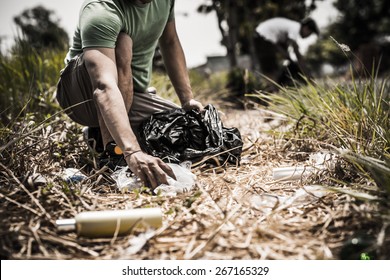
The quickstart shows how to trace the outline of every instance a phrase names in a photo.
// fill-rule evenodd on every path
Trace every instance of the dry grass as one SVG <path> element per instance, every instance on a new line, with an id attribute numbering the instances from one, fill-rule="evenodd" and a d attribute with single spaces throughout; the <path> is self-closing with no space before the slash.
<path id="1" fill-rule="evenodd" d="M 16 124 L 8 138 L 2 138 L 2 146 L 15 139 L 14 143 L 1 151 L 0 178 L 1 225 L 0 250 L 1 259 L 320 259 L 338 259 L 340 250 L 347 239 L 356 232 L 363 231 L 373 237 L 379 258 L 389 258 L 390 239 L 386 204 L 381 201 L 363 201 L 344 193 L 327 191 L 319 197 L 304 186 L 314 182 L 319 182 L 318 178 L 285 183 L 272 181 L 272 167 L 298 164 L 306 159 L 308 155 L 321 149 L 321 145 L 314 142 L 309 144 L 298 141 L 289 141 L 263 132 L 284 127 L 284 121 L 277 116 L 271 117 L 263 111 L 253 110 L 249 111 L 225 110 L 224 126 L 236 126 L 240 128 L 245 144 L 241 165 L 216 168 L 204 165 L 197 166 L 192 170 L 198 177 L 198 183 L 195 189 L 175 197 L 154 196 L 147 193 L 133 193 L 120 194 L 106 169 L 98 170 L 79 136 L 81 128 L 58 118 L 51 126 L 45 125 L 26 135 L 21 133 L 34 130 L 24 124 Z M 145 232 L 137 231 L 128 236 L 109 239 L 89 239 L 77 237 L 75 233 L 57 233 L 54 220 L 61 218 L 70 218 L 80 211 L 135 208 L 148 206 L 161 207 L 164 213 L 163 227 Z M 59 172 L 66 167 L 77 167 L 89 176 L 80 183 L 68 184 L 61 179 Z M 365 189 L 357 191 L 380 196 L 375 185 L 367 180 Z M 321 182 L 333 181 L 325 172 L 321 178 Z M 45 180 L 30 180 L 34 174 L 40 174 Z M 347 189 L 354 185 L 352 181 L 349 186 L 338 184 Z"/>

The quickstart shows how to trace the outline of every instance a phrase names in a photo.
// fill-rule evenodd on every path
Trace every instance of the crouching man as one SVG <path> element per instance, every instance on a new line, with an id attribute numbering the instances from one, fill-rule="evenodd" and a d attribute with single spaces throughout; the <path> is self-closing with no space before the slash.
<path id="1" fill-rule="evenodd" d="M 72 45 L 65 59 L 66 67 L 62 70 L 57 89 L 57 99 L 72 120 L 87 127 L 100 129 L 104 148 L 113 144 L 120 148 L 129 167 L 143 182 L 153 188 L 163 183 L 167 183 L 167 176 L 175 177 L 170 167 L 160 159 L 142 152 L 136 136 L 137 128 L 143 120 L 154 113 L 179 107 L 175 104 L 159 97 L 155 93 L 147 90 L 151 79 L 153 54 L 158 43 L 160 47 L 167 72 L 178 96 L 182 107 L 187 110 L 195 109 L 203 110 L 202 104 L 194 99 L 188 76 L 184 54 L 176 32 L 174 13 L 174 0 L 106 0 L 102 1 L 86 0 L 81 7 L 78 26 L 75 31 Z"/>

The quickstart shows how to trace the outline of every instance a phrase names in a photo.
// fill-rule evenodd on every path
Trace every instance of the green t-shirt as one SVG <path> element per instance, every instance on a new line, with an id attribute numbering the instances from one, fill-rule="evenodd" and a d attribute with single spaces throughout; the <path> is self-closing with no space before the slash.
<path id="1" fill-rule="evenodd" d="M 144 92 L 148 86 L 151 78 L 152 66 L 152 61 L 155 49 L 162 34 L 167 22 L 174 19 L 174 0 L 154 0 L 150 3 L 145 5 L 135 4 L 130 0 L 86 0 L 83 4 L 80 11 L 79 22 L 73 37 L 73 42 L 65 60 L 66 64 L 71 59 L 80 54 L 84 48 L 91 47 L 98 47 L 115 48 L 117 37 L 120 32 L 125 32 L 132 38 L 133 44 L 132 72 L 135 91 Z"/>

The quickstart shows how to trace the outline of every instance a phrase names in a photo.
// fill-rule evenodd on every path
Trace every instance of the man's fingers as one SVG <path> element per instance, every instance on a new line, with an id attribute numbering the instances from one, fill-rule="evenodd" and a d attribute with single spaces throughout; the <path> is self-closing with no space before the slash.
<path id="1" fill-rule="evenodd" d="M 177 180 L 175 175 L 171 167 L 169 166 L 165 163 L 161 161 L 161 163 L 159 164 L 161 168 L 167 175 L 175 180 Z"/>
<path id="2" fill-rule="evenodd" d="M 155 189 L 158 185 L 162 184 L 158 181 L 158 179 L 155 174 L 157 172 L 154 172 L 152 168 L 145 168 L 143 171 L 144 174 L 146 175 L 145 178 L 148 181 L 145 181 L 145 184 L 149 183 L 149 186 L 147 184 L 147 186 L 153 188 L 151 189 Z"/>
<path id="3" fill-rule="evenodd" d="M 162 184 L 168 184 L 168 180 L 167 176 L 168 176 L 176 180 L 176 177 L 171 167 L 162 161 L 161 159 L 144 154 L 139 153 L 141 154 L 137 154 L 131 158 L 132 164 L 136 166 L 134 169 L 136 169 L 136 174 L 144 183 L 148 187 L 154 189 Z"/>
<path id="4" fill-rule="evenodd" d="M 137 174 L 137 175 L 147 188 L 152 188 L 152 186 L 147 176 L 141 171 Z"/>
<path id="5" fill-rule="evenodd" d="M 170 169 L 166 169 L 166 171 L 159 166 L 159 164 L 157 164 L 147 168 L 143 168 L 140 179 L 144 182 L 147 187 L 152 187 L 150 188 L 155 189 L 157 187 L 162 184 L 168 184 L 167 175 L 171 176 L 171 177 L 175 178 L 174 175 L 173 171 L 168 167 Z"/>
<path id="6" fill-rule="evenodd" d="M 196 110 L 203 111 L 204 109 L 203 104 L 198 101 L 194 99 L 192 99 L 182 105 L 183 109 L 188 110 L 194 109 Z"/>
<path id="7" fill-rule="evenodd" d="M 163 169 L 159 166 L 154 166 L 156 167 L 152 170 L 156 180 L 158 183 L 158 185 L 163 184 L 168 184 L 168 182 L 167 175 L 171 176 L 170 175 L 163 171 Z"/>

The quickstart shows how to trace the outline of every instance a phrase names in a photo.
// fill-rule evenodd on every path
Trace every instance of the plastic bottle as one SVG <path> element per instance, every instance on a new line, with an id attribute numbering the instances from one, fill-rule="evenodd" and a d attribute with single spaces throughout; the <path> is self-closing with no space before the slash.
<path id="1" fill-rule="evenodd" d="M 64 219 L 56 221 L 57 229 L 60 231 L 76 231 L 79 236 L 90 237 L 112 237 L 117 234 L 118 236 L 128 234 L 135 228 L 149 227 L 148 226 L 157 228 L 162 225 L 162 212 L 160 208 L 137 208 L 139 209 L 123 210 L 94 211 L 78 213 L 74 219 Z"/>

